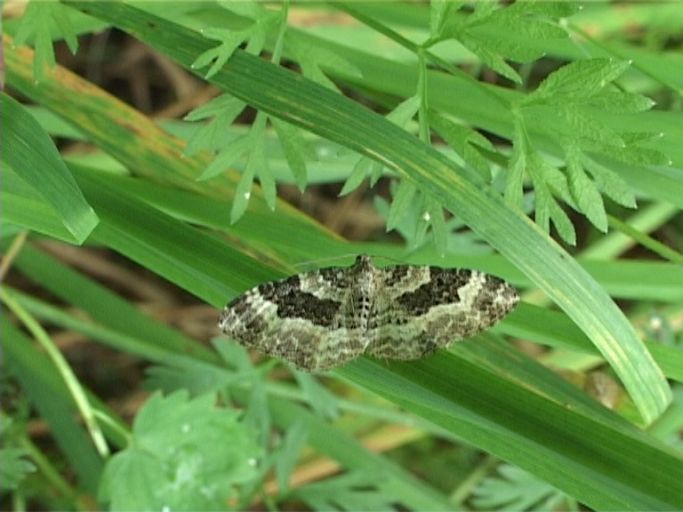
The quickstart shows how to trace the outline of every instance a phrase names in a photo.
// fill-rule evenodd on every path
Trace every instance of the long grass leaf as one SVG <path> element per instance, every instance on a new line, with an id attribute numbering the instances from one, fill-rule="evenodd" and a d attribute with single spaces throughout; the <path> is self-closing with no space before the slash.
<path id="1" fill-rule="evenodd" d="M 42 199 L 51 217 L 57 215 L 72 236 L 72 240 L 80 244 L 86 239 L 97 224 L 98 219 L 92 208 L 88 205 L 51 139 L 34 118 L 15 100 L 4 93 L 0 93 L 0 122 L 3 127 L 3 149 L 1 153 L 3 181 L 7 181 L 6 174 L 12 171 L 20 176 L 35 192 L 33 199 Z M 19 205 L 12 201 L 5 206 L 4 213 L 8 219 L 22 222 L 27 228 L 45 230 L 40 218 L 36 218 L 36 223 L 26 222 L 30 218 L 15 208 L 22 208 L 28 205 Z"/>

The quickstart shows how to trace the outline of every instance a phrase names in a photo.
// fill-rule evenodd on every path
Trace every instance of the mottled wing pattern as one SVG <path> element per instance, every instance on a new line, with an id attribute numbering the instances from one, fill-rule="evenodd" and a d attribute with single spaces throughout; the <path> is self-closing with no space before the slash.
<path id="1" fill-rule="evenodd" d="M 504 281 L 480 272 L 463 269 L 445 269 L 434 267 L 397 266 L 383 271 L 383 286 L 378 286 L 377 308 L 372 326 L 371 342 L 366 351 L 370 355 L 382 358 L 407 360 L 420 358 L 448 345 L 454 341 L 471 336 L 495 324 L 517 304 L 518 298 L 516 291 Z"/>
<path id="2" fill-rule="evenodd" d="M 322 371 L 339 365 L 360 355 L 366 348 L 368 340 L 360 325 L 354 323 L 348 313 L 348 305 L 351 300 L 352 288 L 345 285 L 346 273 L 341 269 L 325 269 L 318 271 L 296 275 L 284 280 L 262 284 L 229 303 L 223 311 L 219 323 L 221 330 L 245 346 L 255 348 L 269 355 L 285 359 L 300 369 L 308 371 Z"/>
<path id="3" fill-rule="evenodd" d="M 420 358 L 459 339 L 470 336 L 493 325 L 514 307 L 518 300 L 516 290 L 502 280 L 477 271 L 406 265 L 377 269 L 368 256 L 359 256 L 353 266 L 346 268 L 329 268 L 293 276 L 284 280 L 262 284 L 229 303 L 221 314 L 219 326 L 224 332 L 244 345 L 285 360 L 302 370 L 323 371 L 340 365 L 365 352 L 375 357 L 406 360 Z"/>

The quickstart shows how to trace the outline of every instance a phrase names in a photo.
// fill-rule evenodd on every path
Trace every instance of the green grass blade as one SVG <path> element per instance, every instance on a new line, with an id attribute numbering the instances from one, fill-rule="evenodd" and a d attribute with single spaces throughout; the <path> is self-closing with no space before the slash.
<path id="1" fill-rule="evenodd" d="M 192 191 L 188 191 L 122 176 L 107 177 L 107 187 L 123 195 L 131 195 L 141 202 L 151 205 L 178 220 L 220 231 L 231 240 L 236 238 L 256 252 L 265 255 L 272 254 L 278 261 L 270 262 L 291 273 L 297 270 L 290 264 L 313 259 L 332 257 L 342 254 L 351 254 L 353 249 L 347 242 L 327 236 L 320 231 L 312 229 L 302 229 L 302 225 L 298 217 L 285 214 L 278 215 L 278 222 L 272 222 L 272 213 L 254 211 L 244 217 L 235 225 L 227 226 L 226 213 L 230 208 L 230 198 L 214 198 Z M 291 233 L 297 233 L 297 243 L 293 247 Z"/>
<path id="2" fill-rule="evenodd" d="M 73 269 L 30 244 L 26 244 L 14 262 L 15 267 L 32 280 L 66 302 L 87 312 L 90 317 L 124 334 L 156 342 L 167 350 L 190 356 L 198 360 L 215 361 L 215 354 L 172 329 L 153 321 L 128 301 L 124 300 L 101 285 L 89 279 Z M 6 248 L 3 242 L 0 247 Z"/>
<path id="3" fill-rule="evenodd" d="M 37 193 L 17 176 L 15 172 L 8 168 L 3 168 L 1 175 L 3 185 L 0 194 L 0 200 L 3 206 L 3 216 L 2 220 L 4 234 L 5 230 L 5 224 L 31 230 L 71 243 L 75 241 L 73 236 L 64 225 L 62 220 L 48 204 L 41 197 L 36 197 Z"/>
<path id="4" fill-rule="evenodd" d="M 71 235 L 71 240 L 80 244 L 87 238 L 98 222 L 97 215 L 87 203 L 52 141 L 35 119 L 15 100 L 4 93 L 0 93 L 0 122 L 3 127 L 3 149 L 1 153 L 3 182 L 20 185 L 7 174 L 14 172 L 33 190 L 33 197 L 27 197 L 26 187 L 22 187 L 24 193 L 16 194 L 16 188 L 11 188 L 6 192 L 14 198 L 23 198 L 24 202 L 12 200 L 5 204 L 4 213 L 6 219 L 49 234 L 55 233 L 64 239 L 64 233 L 51 226 L 46 226 L 40 215 L 31 215 L 23 209 L 37 206 L 54 222 L 54 217 L 58 217 Z M 36 202 L 33 206 L 25 203 L 32 199 Z"/>
<path id="5" fill-rule="evenodd" d="M 456 354 L 444 355 L 415 363 L 394 363 L 388 369 L 385 364 L 367 359 L 358 360 L 337 371 L 341 375 L 448 429 L 455 434 L 539 476 L 593 508 L 628 510 L 657 509 L 676 509 L 683 506 L 683 492 L 677 482 L 677 476 L 683 469 L 683 460 L 643 439 L 638 431 L 629 426 L 618 429 L 589 415 L 577 413 L 572 406 L 555 402 L 523 386 L 511 386 L 506 376 L 475 365 Z M 513 413 L 505 404 L 510 400 L 518 406 Z M 651 460 L 652 465 L 644 464 L 643 460 Z"/>
<path id="6" fill-rule="evenodd" d="M 7 358 L 9 372 L 19 381 L 33 404 L 49 425 L 51 433 L 77 473 L 78 479 L 88 492 L 95 493 L 104 461 L 99 457 L 91 440 L 83 427 L 77 420 L 76 408 L 63 380 L 51 363 L 39 352 L 30 339 L 8 322 L 3 320 L 0 324 L 0 340 L 4 354 Z"/>
<path id="7" fill-rule="evenodd" d="M 250 287 L 255 276 L 260 283 L 283 276 L 275 271 L 246 258 L 231 245 L 217 237 L 207 235 L 129 196 L 122 196 L 109 186 L 106 177 L 95 173 L 78 172 L 77 177 L 87 196 L 96 208 L 101 218 L 106 219 L 93 235 L 95 239 L 116 250 L 216 306 L 222 306 L 232 297 Z"/>

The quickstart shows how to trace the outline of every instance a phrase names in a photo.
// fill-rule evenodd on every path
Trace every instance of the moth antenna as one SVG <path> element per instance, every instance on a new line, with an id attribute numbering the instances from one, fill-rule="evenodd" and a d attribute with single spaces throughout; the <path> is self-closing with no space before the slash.
<path id="1" fill-rule="evenodd" d="M 405 261 L 401 259 L 394 258 L 390 256 L 382 255 L 375 255 L 371 258 L 376 261 L 378 260 L 381 261 L 383 260 L 391 263 L 398 264 L 405 264 Z"/>
<path id="2" fill-rule="evenodd" d="M 312 269 L 320 267 L 320 263 L 328 263 L 341 262 L 348 258 L 355 258 L 360 255 L 367 254 L 371 257 L 373 261 L 381 261 L 388 262 L 392 264 L 406 264 L 405 260 L 408 254 L 401 258 L 396 258 L 391 256 L 385 255 L 369 254 L 360 250 L 360 252 L 351 252 L 328 257 L 318 258 L 294 263 L 290 264 L 295 268 L 304 270 L 303 269 L 311 268 Z"/>
<path id="3" fill-rule="evenodd" d="M 343 254 L 321 258 L 306 260 L 292 264 L 293 267 L 303 269 L 307 267 L 318 267 L 320 263 L 339 262 L 351 257 L 355 258 L 359 254 L 355 253 L 347 253 Z"/>
<path id="4" fill-rule="evenodd" d="M 410 256 L 407 254 L 402 258 L 396 258 L 391 256 L 383 255 L 371 255 L 373 261 L 385 261 L 394 264 L 398 264 L 403 265 L 407 264 L 405 259 Z"/>

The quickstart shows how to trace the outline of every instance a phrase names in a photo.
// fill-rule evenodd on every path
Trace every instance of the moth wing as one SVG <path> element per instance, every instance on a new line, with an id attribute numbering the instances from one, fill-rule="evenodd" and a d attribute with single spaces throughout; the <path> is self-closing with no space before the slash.
<path id="1" fill-rule="evenodd" d="M 462 269 L 443 269 L 435 267 L 412 267 L 412 281 L 407 273 L 405 278 L 386 288 L 385 299 L 379 301 L 384 309 L 378 314 L 371 343 L 366 353 L 380 358 L 410 360 L 420 358 L 461 339 L 469 337 L 488 328 L 496 323 L 515 307 L 519 299 L 515 289 L 503 280 L 481 272 Z"/>
<path id="2" fill-rule="evenodd" d="M 348 296 L 341 287 L 334 287 L 317 271 L 290 277 L 285 280 L 263 284 L 249 291 L 228 304 L 221 314 L 219 325 L 222 331 L 246 347 L 253 348 L 268 355 L 284 359 L 300 370 L 309 371 L 324 371 L 342 364 L 360 355 L 368 344 L 367 338 L 359 328 L 348 328 L 345 324 L 345 302 Z M 313 287 L 312 282 L 324 281 L 323 285 Z M 310 293 L 314 289 L 320 293 Z"/>

